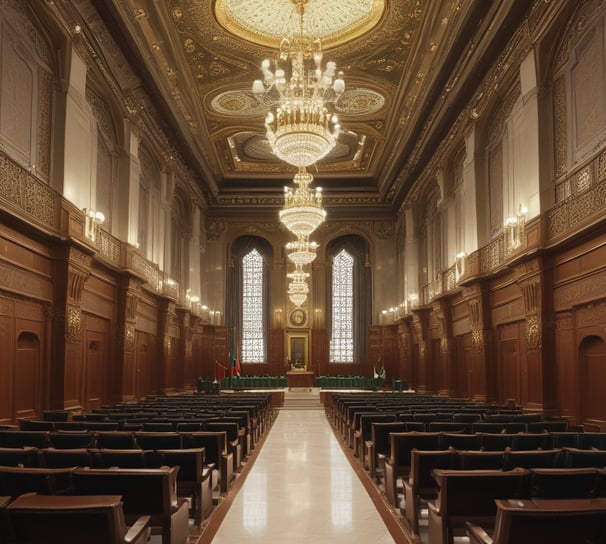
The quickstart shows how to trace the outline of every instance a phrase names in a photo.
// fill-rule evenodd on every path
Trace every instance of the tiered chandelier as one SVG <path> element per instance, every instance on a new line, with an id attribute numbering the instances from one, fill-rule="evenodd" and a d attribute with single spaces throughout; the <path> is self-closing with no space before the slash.
<path id="1" fill-rule="evenodd" d="M 263 80 L 254 81 L 252 90 L 257 99 L 271 108 L 265 119 L 266 135 L 273 153 L 281 160 L 299 168 L 294 178 L 295 189 L 285 187 L 285 204 L 279 215 L 281 221 L 298 239 L 286 245 L 288 256 L 295 266 L 295 271 L 286 275 L 290 280 L 288 294 L 292 303 L 299 307 L 306 301 L 309 290 L 307 279 L 310 275 L 302 269 L 315 259 L 318 245 L 308 238 L 325 219 L 327 213 L 322 207 L 322 195 L 320 187 L 313 192 L 308 188 L 314 177 L 305 170 L 326 156 L 334 147 L 340 132 L 338 117 L 330 111 L 334 109 L 334 102 L 343 94 L 345 85 L 341 72 L 336 73 L 336 63 L 331 61 L 322 67 L 322 46 L 319 38 L 312 38 L 304 33 L 304 7 L 308 0 L 292 0 L 299 18 L 299 35 L 282 38 L 279 54 L 272 71 L 272 63 L 266 58 L 262 63 Z"/>
<path id="2" fill-rule="evenodd" d="M 282 160 L 296 167 L 310 166 L 325 157 L 334 147 L 340 131 L 340 127 L 337 116 L 329 111 L 328 106 L 336 101 L 344 92 L 344 82 L 341 71 L 336 75 L 336 62 L 329 62 L 322 68 L 322 48 L 320 39 L 310 37 L 304 33 L 304 7 L 308 0 L 292 0 L 300 17 L 299 35 L 283 38 L 280 44 L 279 55 L 272 72 L 270 59 L 263 60 L 261 67 L 264 79 L 254 81 L 252 91 L 259 101 L 268 104 L 271 108 L 267 115 L 265 123 L 267 138 L 275 155 Z"/>

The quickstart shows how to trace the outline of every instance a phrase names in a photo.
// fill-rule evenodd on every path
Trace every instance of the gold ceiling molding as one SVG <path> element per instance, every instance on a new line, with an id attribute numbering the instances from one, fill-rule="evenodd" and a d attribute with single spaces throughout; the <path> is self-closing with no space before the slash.
<path id="1" fill-rule="evenodd" d="M 299 18 L 294 0 L 216 0 L 214 7 L 216 19 L 227 31 L 250 42 L 274 48 L 278 48 L 284 36 L 299 34 Z M 306 33 L 321 39 L 325 49 L 341 45 L 361 36 L 369 31 L 377 25 L 385 10 L 385 0 L 308 0 L 305 4 L 304 24 Z"/>
<path id="2" fill-rule="evenodd" d="M 255 99 L 250 89 L 238 89 L 222 92 L 213 97 L 209 106 L 218 114 L 236 117 L 260 117 L 266 114 L 267 106 Z M 346 115 L 367 115 L 375 113 L 383 108 L 386 101 L 383 95 L 375 91 L 365 88 L 347 89 L 335 104 L 335 108 L 338 113 Z"/>

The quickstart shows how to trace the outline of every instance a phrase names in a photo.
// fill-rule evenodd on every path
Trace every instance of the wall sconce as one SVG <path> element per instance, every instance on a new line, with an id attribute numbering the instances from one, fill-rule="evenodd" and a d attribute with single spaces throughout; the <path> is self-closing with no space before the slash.
<path id="1" fill-rule="evenodd" d="M 505 246 L 507 251 L 511 251 L 517 249 L 522 245 L 522 241 L 525 225 L 525 218 L 528 210 L 520 205 L 517 216 L 512 216 L 507 218 L 504 226 Z"/>
<path id="2" fill-rule="evenodd" d="M 396 308 L 392 307 L 387 310 L 382 310 L 383 322 L 389 322 L 393 323 L 395 321 L 396 315 Z"/>
<path id="3" fill-rule="evenodd" d="M 465 270 L 465 264 L 466 252 L 458 252 L 455 256 L 456 271 L 456 275 L 457 279 L 461 277 L 464 274 Z"/>
<path id="4" fill-rule="evenodd" d="M 413 309 L 418 306 L 418 296 L 415 292 L 409 295 L 409 296 L 407 308 L 412 310 Z"/>
<path id="5" fill-rule="evenodd" d="M 97 235 L 97 230 L 100 225 L 104 223 L 105 219 L 105 215 L 101 212 L 90 209 L 84 208 L 83 211 L 85 215 L 85 236 L 89 238 L 93 242 L 95 242 Z"/>

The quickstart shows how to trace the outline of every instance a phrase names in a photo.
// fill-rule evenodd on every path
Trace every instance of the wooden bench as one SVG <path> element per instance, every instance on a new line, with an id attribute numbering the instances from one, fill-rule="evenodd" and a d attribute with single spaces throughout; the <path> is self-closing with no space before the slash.
<path id="1" fill-rule="evenodd" d="M 20 496 L 7 506 L 11 526 L 19 543 L 28 544 L 35 544 L 43 542 L 47 544 L 115 544 L 146 544 L 150 534 L 148 515 L 141 517 L 127 530 L 120 495 L 78 497 L 70 496 L 45 496 L 32 493 Z"/>
<path id="2" fill-rule="evenodd" d="M 467 523 L 467 533 L 471 544 L 534 544 L 542 542 L 553 544 L 588 543 L 603 543 L 606 536 L 606 498 L 591 499 L 545 500 L 496 500 L 497 510 L 495 528 L 491 534 L 476 524 Z"/>
<path id="3" fill-rule="evenodd" d="M 74 470 L 73 475 L 74 491 L 76 495 L 122 495 L 124 514 L 128 523 L 143 515 L 150 515 L 150 526 L 161 528 L 162 544 L 187 544 L 189 531 L 188 518 L 188 502 L 184 499 L 178 499 L 176 493 L 176 484 L 179 467 L 164 467 L 153 469 L 122 469 L 118 468 L 102 469 L 92 469 L 82 468 Z"/>
<path id="4" fill-rule="evenodd" d="M 467 521 L 493 526 L 496 513 L 495 499 L 527 498 L 530 472 L 524 469 L 515 469 L 510 471 L 494 470 L 446 470 L 436 469 L 434 475 L 439 489 L 436 500 L 428 503 L 428 544 L 453 544 L 454 533 L 464 534 Z"/>

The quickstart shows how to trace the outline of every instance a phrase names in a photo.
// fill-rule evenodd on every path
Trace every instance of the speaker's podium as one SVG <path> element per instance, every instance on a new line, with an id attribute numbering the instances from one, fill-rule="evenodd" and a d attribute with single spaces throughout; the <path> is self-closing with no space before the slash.
<path id="1" fill-rule="evenodd" d="M 289 391 L 295 388 L 303 388 L 311 390 L 314 383 L 314 372 L 307 370 L 306 366 L 303 365 L 299 366 L 293 365 L 292 369 L 286 372 L 288 387 Z"/>

